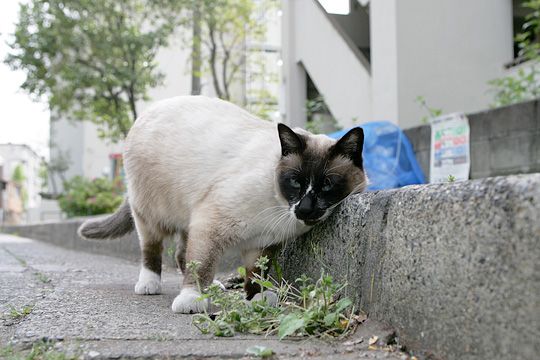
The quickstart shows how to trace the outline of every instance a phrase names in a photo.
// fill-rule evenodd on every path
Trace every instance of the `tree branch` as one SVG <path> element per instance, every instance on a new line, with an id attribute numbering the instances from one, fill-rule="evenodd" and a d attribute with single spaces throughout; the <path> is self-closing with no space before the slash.
<path id="1" fill-rule="evenodd" d="M 213 80 L 213 85 L 217 95 L 219 98 L 223 98 L 223 93 L 220 86 L 217 73 L 216 66 L 216 59 L 217 45 L 215 39 L 215 31 L 214 27 L 211 23 L 207 22 L 209 32 L 209 36 L 211 41 L 210 53 L 210 57 L 209 61 Z"/>

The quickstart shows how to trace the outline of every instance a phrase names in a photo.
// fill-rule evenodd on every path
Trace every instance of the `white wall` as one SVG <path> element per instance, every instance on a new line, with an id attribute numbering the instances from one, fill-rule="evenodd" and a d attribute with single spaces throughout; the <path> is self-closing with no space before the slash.
<path id="1" fill-rule="evenodd" d="M 488 81 L 504 74 L 504 64 L 512 60 L 512 3 L 508 0 L 411 0 L 405 1 L 393 0 L 397 11 L 397 60 L 399 123 L 401 127 L 406 128 L 419 125 L 421 117 L 426 114 L 414 101 L 417 96 L 424 96 L 431 107 L 442 108 L 446 113 L 458 111 L 473 112 L 487 108 L 492 101 L 492 97 L 488 92 Z M 378 1 L 372 1 L 372 6 L 376 5 Z"/>
<path id="2" fill-rule="evenodd" d="M 399 98 L 398 95 L 398 83 L 397 24 L 397 7 L 396 0 L 379 0 L 370 2 L 371 52 L 372 84 L 373 98 L 373 118 L 369 120 L 385 120 L 397 123 L 399 114 L 398 109 Z"/>
<path id="3" fill-rule="evenodd" d="M 359 123 L 371 120 L 372 116 L 371 97 L 371 77 L 369 68 L 359 60 L 359 51 L 351 41 L 347 42 L 340 34 L 319 5 L 313 0 L 297 0 L 289 2 L 284 1 L 284 22 L 286 22 L 283 50 L 289 52 L 283 56 L 287 66 L 285 78 L 287 109 L 287 121 L 295 125 L 305 125 L 305 111 L 297 110 L 305 105 L 306 98 L 303 87 L 300 64 L 305 68 L 319 91 L 323 96 L 332 114 L 342 126 L 350 126 L 354 123 Z M 295 84 L 296 79 L 301 83 Z M 304 117 L 298 120 L 297 116 Z"/>

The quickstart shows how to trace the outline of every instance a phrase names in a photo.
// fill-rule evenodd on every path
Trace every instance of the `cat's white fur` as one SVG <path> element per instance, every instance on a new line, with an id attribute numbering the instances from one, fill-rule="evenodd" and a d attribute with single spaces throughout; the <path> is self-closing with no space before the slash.
<path id="1" fill-rule="evenodd" d="M 225 101 L 202 97 L 176 97 L 162 101 L 150 108 L 136 121 L 126 140 L 124 157 L 128 187 L 128 196 L 141 241 L 143 236 L 141 220 L 137 214 L 141 214 L 147 227 L 160 226 L 177 231 L 183 229 L 190 232 L 190 241 L 204 241 L 204 231 L 222 231 L 227 235 L 226 246 L 235 246 L 245 253 L 279 242 L 299 236 L 310 228 L 296 218 L 287 201 L 280 193 L 276 177 L 276 167 L 282 155 L 276 125 L 256 118 L 238 107 Z M 177 312 L 198 312 L 203 304 L 195 301 L 197 290 L 185 287 L 173 303 L 173 310 Z M 137 293 L 152 293 L 156 292 L 155 279 L 148 279 L 148 270 L 143 268 L 136 289 Z M 323 136 L 310 135 L 314 142 L 327 146 L 335 141 Z M 224 229 L 210 229 L 220 225 Z"/>

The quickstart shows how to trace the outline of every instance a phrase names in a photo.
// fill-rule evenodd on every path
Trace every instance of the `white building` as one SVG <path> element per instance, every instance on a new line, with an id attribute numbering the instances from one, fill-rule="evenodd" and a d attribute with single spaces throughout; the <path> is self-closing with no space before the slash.
<path id="1" fill-rule="evenodd" d="M 38 221 L 40 217 L 41 195 L 40 197 L 41 185 L 41 180 L 39 175 L 42 159 L 38 154 L 27 145 L 7 143 L 8 144 L 0 144 L 0 157 L 2 161 L 0 165 L 0 179 L 11 182 L 15 169 L 20 166 L 25 179 L 22 185 L 26 195 L 19 194 L 22 205 L 25 211 L 21 214 L 23 222 L 31 222 Z M 0 200 L 0 207 L 6 207 L 8 206 L 7 192 L 0 191 L 0 196 L 4 197 Z M 4 213 L 4 208 L 0 212 Z M 1 222 L 4 217 L 0 217 Z"/>
<path id="2" fill-rule="evenodd" d="M 493 101 L 488 81 L 505 75 L 508 71 L 505 66 L 514 59 L 514 23 L 518 23 L 523 15 L 520 11 L 521 1 L 515 0 L 344 0 L 320 1 L 334 4 L 345 1 L 346 15 L 329 14 L 317 0 L 283 0 L 283 54 L 284 68 L 282 82 L 286 105 L 282 114 L 288 123 L 300 126 L 307 124 L 305 106 L 310 80 L 323 97 L 330 111 L 342 126 L 346 127 L 369 121 L 389 120 L 404 128 L 420 125 L 425 112 L 414 100 L 422 95 L 431 107 L 443 109 L 446 113 L 458 111 L 471 112 L 488 108 Z"/>

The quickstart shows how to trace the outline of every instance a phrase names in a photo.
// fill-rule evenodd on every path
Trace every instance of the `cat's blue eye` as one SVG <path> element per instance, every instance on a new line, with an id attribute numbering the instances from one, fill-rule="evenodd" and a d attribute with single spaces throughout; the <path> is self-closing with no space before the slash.
<path id="1" fill-rule="evenodd" d="M 289 181 L 290 185 L 295 189 L 300 189 L 301 185 L 297 180 L 296 178 L 290 178 Z"/>
<path id="2" fill-rule="evenodd" d="M 333 186 L 333 184 L 331 180 L 327 178 L 324 181 L 324 182 L 323 186 L 321 190 L 324 192 L 327 192 L 331 190 Z"/>

